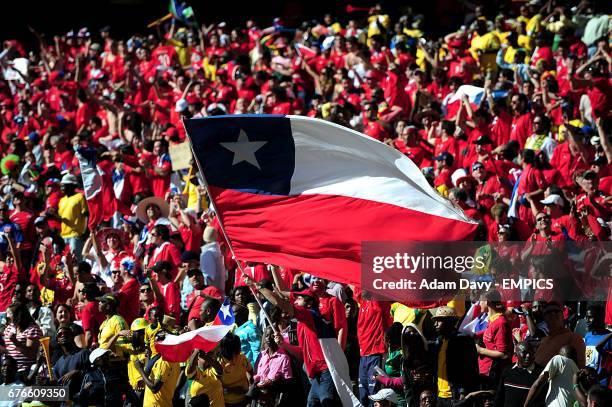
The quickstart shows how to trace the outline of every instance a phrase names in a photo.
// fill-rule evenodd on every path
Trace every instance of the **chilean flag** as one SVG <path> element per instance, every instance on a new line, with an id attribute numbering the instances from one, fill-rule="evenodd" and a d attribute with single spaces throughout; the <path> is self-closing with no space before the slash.
<path id="1" fill-rule="evenodd" d="M 471 106 L 474 111 L 478 109 L 482 100 L 485 96 L 484 88 L 471 85 L 461 85 L 454 94 L 449 96 L 447 100 L 443 103 L 446 107 L 446 117 L 451 118 L 456 117 L 460 107 L 463 96 L 467 96 Z M 509 92 L 502 90 L 495 90 L 491 93 L 494 99 L 506 97 Z"/>
<path id="2" fill-rule="evenodd" d="M 195 330 L 179 335 L 167 335 L 162 342 L 155 342 L 155 347 L 164 360 L 171 362 L 186 362 L 194 349 L 199 349 L 205 352 L 209 352 L 213 350 L 225 335 L 230 332 L 235 322 L 234 315 L 230 302 L 229 297 L 226 297 L 212 326 L 205 326 Z"/>
<path id="3" fill-rule="evenodd" d="M 436 241 L 471 240 L 477 224 L 432 189 L 416 165 L 402 153 L 374 139 L 331 122 L 300 116 L 262 115 L 235 115 L 186 120 L 185 125 L 196 158 L 207 182 L 212 200 L 238 258 L 298 269 L 331 280 L 360 286 L 361 242 L 406 240 L 421 241 Z"/>
<path id="4" fill-rule="evenodd" d="M 82 148 L 75 152 L 79 163 L 86 201 L 88 206 L 89 216 L 88 224 L 90 228 L 94 228 L 99 225 L 102 221 L 107 221 L 113 217 L 116 211 L 116 203 L 114 197 L 113 189 L 103 170 L 99 167 L 97 163 L 95 150 Z"/>

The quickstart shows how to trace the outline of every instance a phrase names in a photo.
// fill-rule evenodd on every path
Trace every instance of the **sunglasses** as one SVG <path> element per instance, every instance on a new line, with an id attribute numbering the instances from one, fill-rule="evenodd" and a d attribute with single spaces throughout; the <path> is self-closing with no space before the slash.
<path id="1" fill-rule="evenodd" d="M 550 220 L 550 217 L 548 216 L 543 216 L 538 218 L 537 217 L 536 222 L 546 221 L 544 220 Z"/>
<path id="2" fill-rule="evenodd" d="M 111 273 L 114 274 L 119 274 L 120 272 L 120 270 L 112 270 Z"/>
<path id="3" fill-rule="evenodd" d="M 151 292 L 153 290 L 150 288 L 143 288 L 141 289 L 140 290 L 141 293 Z"/>

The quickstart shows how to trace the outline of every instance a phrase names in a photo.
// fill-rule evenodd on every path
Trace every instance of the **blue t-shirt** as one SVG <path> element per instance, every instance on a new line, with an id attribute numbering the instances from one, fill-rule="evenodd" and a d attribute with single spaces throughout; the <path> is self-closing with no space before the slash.
<path id="1" fill-rule="evenodd" d="M 612 340 L 608 339 L 605 344 L 601 347 L 601 352 L 596 347 L 609 333 L 597 335 L 589 331 L 585 336 L 584 340 L 586 347 L 586 366 L 595 369 L 600 375 L 602 372 L 602 353 L 612 352 Z M 600 381 L 602 385 L 607 387 L 608 381 L 607 377 Z"/>

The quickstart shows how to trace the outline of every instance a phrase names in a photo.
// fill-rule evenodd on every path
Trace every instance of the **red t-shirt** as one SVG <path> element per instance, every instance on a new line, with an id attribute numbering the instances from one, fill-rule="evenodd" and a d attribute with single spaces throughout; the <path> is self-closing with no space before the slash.
<path id="1" fill-rule="evenodd" d="M 364 130 L 364 134 L 365 134 L 381 142 L 385 139 L 389 137 L 388 131 L 377 121 L 369 121 L 365 126 Z"/>
<path id="2" fill-rule="evenodd" d="M 518 142 L 521 149 L 524 148 L 525 141 L 531 134 L 533 129 L 532 122 L 533 118 L 531 114 L 528 112 L 513 119 L 511 127 L 510 140 L 514 140 Z"/>
<path id="3" fill-rule="evenodd" d="M 156 248 L 147 266 L 152 267 L 156 263 L 160 261 L 167 261 L 173 265 L 171 273 L 173 280 L 176 275 L 178 270 L 177 268 L 181 261 L 181 255 L 177 247 L 169 242 L 163 242 L 160 246 Z"/>
<path id="4" fill-rule="evenodd" d="M 294 306 L 294 315 L 298 321 L 297 330 L 298 342 L 304 356 L 304 362 L 307 374 L 310 378 L 314 378 L 318 374 L 328 369 L 319 340 L 315 320 L 315 318 L 321 318 L 321 316 L 316 314 L 312 311 L 300 306 Z"/>
<path id="5" fill-rule="evenodd" d="M 92 331 L 92 336 L 97 338 L 99 330 L 100 324 L 105 320 L 104 314 L 99 311 L 98 304 L 95 300 L 87 303 L 83 308 L 81 312 L 81 320 L 83 331 Z"/>
<path id="6" fill-rule="evenodd" d="M 131 279 L 122 286 L 118 294 L 119 306 L 119 312 L 123 317 L 129 326 L 133 321 L 133 320 L 139 317 L 140 309 L 139 291 L 140 285 L 136 279 Z"/>
<path id="7" fill-rule="evenodd" d="M 198 222 L 193 222 L 191 226 L 188 227 L 182 224 L 179 227 L 179 232 L 183 241 L 185 245 L 185 250 L 195 252 L 199 252 L 202 245 L 202 228 L 196 223 Z"/>
<path id="8" fill-rule="evenodd" d="M 34 220 L 34 215 L 28 211 L 21 211 L 19 212 L 13 212 L 10 216 L 10 220 L 14 223 L 18 225 L 22 232 L 23 236 L 23 240 L 21 244 L 20 248 L 24 250 L 28 250 L 32 248 L 32 243 L 35 239 L 35 231 L 33 222 Z"/>
<path id="9" fill-rule="evenodd" d="M 337 336 L 338 332 L 342 329 L 346 332 L 347 328 L 347 324 L 345 307 L 340 300 L 336 297 L 326 293 L 324 293 L 318 297 L 319 311 L 324 319 L 333 323 L 333 326 Z M 343 349 L 346 343 L 342 343 Z"/>
<path id="10" fill-rule="evenodd" d="M 511 330 L 508 322 L 503 315 L 500 315 L 489 323 L 483 334 L 483 341 L 486 349 L 499 351 L 510 355 L 512 352 L 512 343 Z M 490 374 L 493 363 L 493 359 L 489 357 L 479 356 L 479 362 L 478 360 L 480 374 L 488 376 Z"/>
<path id="11" fill-rule="evenodd" d="M 390 306 L 388 302 L 360 299 L 359 302 L 360 305 L 357 324 L 357 333 L 360 349 L 361 356 L 366 356 L 378 354 L 383 354 L 385 350 L 384 335 L 382 335 L 391 324 L 392 322 L 390 314 Z"/>
<path id="12" fill-rule="evenodd" d="M 580 170 L 585 170 L 590 168 L 589 164 L 584 162 L 580 154 L 572 155 L 569 146 L 569 142 L 565 142 L 558 145 L 554 150 L 553 156 L 550 161 L 550 164 L 559 171 L 563 179 L 563 183 L 558 186 L 565 187 L 569 187 L 573 185 L 572 176 L 575 173 Z"/>
<path id="13" fill-rule="evenodd" d="M 176 321 L 179 321 L 180 315 L 180 290 L 177 285 L 172 281 L 165 284 L 157 283 L 158 287 L 161 292 L 164 299 L 164 314 L 174 317 Z"/>
<path id="14" fill-rule="evenodd" d="M 505 111 L 501 111 L 500 114 L 494 117 L 491 126 L 491 138 L 496 146 L 503 145 L 508 143 L 510 137 L 512 126 L 512 119 L 510 115 Z"/>
<path id="15" fill-rule="evenodd" d="M 200 308 L 205 299 L 202 295 L 197 295 L 194 291 L 187 296 L 187 301 L 188 321 L 195 319 L 200 319 Z M 215 286 L 209 286 L 201 290 L 201 294 L 207 296 L 216 298 L 222 300 L 223 295 Z"/>
<path id="16" fill-rule="evenodd" d="M 162 169 L 166 171 L 166 175 L 159 175 L 152 170 L 149 172 L 154 196 L 162 198 L 165 198 L 166 192 L 169 190 L 172 166 L 168 153 L 163 155 L 155 158 L 154 166 Z"/>

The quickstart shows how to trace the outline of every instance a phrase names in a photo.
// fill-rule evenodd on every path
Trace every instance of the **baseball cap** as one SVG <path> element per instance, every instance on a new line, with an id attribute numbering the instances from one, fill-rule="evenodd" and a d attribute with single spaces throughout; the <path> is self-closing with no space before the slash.
<path id="1" fill-rule="evenodd" d="M 148 324 L 145 318 L 136 318 L 132 323 L 130 327 L 130 330 L 133 331 L 141 330 L 145 329 L 148 325 Z"/>
<path id="2" fill-rule="evenodd" d="M 108 349 L 100 348 L 96 348 L 90 353 L 89 358 L 90 363 L 92 363 L 93 364 L 96 360 L 104 355 L 111 351 Z"/>
<path id="3" fill-rule="evenodd" d="M 597 178 L 597 174 L 594 171 L 588 170 L 583 173 L 583 178 L 586 179 L 595 179 Z"/>
<path id="4" fill-rule="evenodd" d="M 96 298 L 97 301 L 109 303 L 113 303 L 114 305 L 118 305 L 118 301 L 116 297 L 112 294 L 104 294 L 103 296 L 99 297 Z"/>
<path id="5" fill-rule="evenodd" d="M 452 156 L 451 154 L 447 152 L 444 152 L 440 154 L 439 155 L 434 157 L 434 160 L 439 161 L 445 160 L 449 157 L 453 157 Z"/>
<path id="6" fill-rule="evenodd" d="M 369 399 L 373 401 L 388 401 L 394 404 L 398 404 L 398 400 L 397 395 L 393 389 L 386 388 L 378 391 L 376 394 L 369 396 Z"/>
<path id="7" fill-rule="evenodd" d="M 563 199 L 559 195 L 555 194 L 550 194 L 548 197 L 543 200 L 539 201 L 544 205 L 550 205 L 554 204 L 563 207 L 564 205 Z"/>
<path id="8" fill-rule="evenodd" d="M 598 156 L 590 163 L 593 165 L 606 165 L 608 162 L 605 156 Z"/>
<path id="9" fill-rule="evenodd" d="M 449 153 L 448 152 L 444 152 L 434 157 L 434 160 L 437 161 L 443 161 L 451 165 L 454 161 L 454 157 Z"/>
<path id="10" fill-rule="evenodd" d="M 41 216 L 37 217 L 34 221 L 34 225 L 35 225 L 46 222 L 46 217 L 44 216 Z"/>

